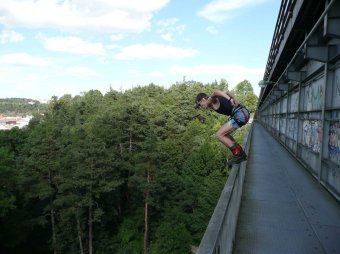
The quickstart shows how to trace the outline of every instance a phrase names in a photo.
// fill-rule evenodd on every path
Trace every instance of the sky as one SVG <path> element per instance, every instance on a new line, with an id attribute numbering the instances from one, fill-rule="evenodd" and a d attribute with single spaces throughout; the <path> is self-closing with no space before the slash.
<path id="1" fill-rule="evenodd" d="M 280 5 L 280 0 L 95 0 L 0 0 L 0 98 L 26 98 L 47 100 L 54 96 L 60 97 L 66 94 L 74 96 L 93 89 L 99 90 L 104 94 L 111 89 L 121 91 L 152 83 L 168 88 L 177 82 L 194 80 L 205 84 L 226 79 L 230 90 L 243 80 L 248 80 L 252 85 L 257 96 L 261 92 L 258 83 L 263 77 Z"/>

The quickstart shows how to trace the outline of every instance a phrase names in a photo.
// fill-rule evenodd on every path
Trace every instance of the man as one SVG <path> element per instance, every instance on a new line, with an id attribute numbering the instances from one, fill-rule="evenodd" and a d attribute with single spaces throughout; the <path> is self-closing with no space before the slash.
<path id="1" fill-rule="evenodd" d="M 246 160 L 247 156 L 240 145 L 237 143 L 231 135 L 235 130 L 241 127 L 247 123 L 249 119 L 250 115 L 249 111 L 236 100 L 235 96 L 228 91 L 215 90 L 210 97 L 203 93 L 199 93 L 196 98 L 196 108 L 201 108 L 206 109 L 210 108 L 216 112 L 225 115 L 229 116 L 228 122 L 223 125 L 219 130 L 216 135 L 217 139 L 227 147 L 229 148 L 233 155 L 227 162 L 228 167 L 229 166 L 240 163 Z"/>

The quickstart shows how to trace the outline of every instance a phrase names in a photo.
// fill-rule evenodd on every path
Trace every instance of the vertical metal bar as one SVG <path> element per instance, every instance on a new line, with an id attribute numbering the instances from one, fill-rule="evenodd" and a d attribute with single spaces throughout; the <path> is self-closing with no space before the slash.
<path id="1" fill-rule="evenodd" d="M 327 55 L 327 60 L 324 65 L 324 73 L 323 92 L 323 99 L 322 104 L 321 119 L 322 137 L 322 141 L 320 145 L 320 149 L 318 161 L 318 181 L 321 182 L 322 172 L 322 165 L 323 147 L 323 143 L 325 140 L 324 134 L 325 126 L 325 118 L 326 98 L 327 92 L 326 90 L 328 86 L 327 87 L 329 73 L 328 72 L 328 62 L 329 48 L 328 46 L 326 51 Z M 324 17 L 324 26 L 328 26 L 327 25 L 328 13 L 326 13 Z M 329 2 L 330 1 L 326 0 L 325 4 L 325 8 L 327 8 L 327 6 Z M 327 27 L 323 28 L 327 30 Z"/>
<path id="2" fill-rule="evenodd" d="M 300 122 L 300 106 L 302 93 L 301 92 L 301 83 L 299 83 L 299 87 L 298 92 L 299 90 L 298 98 L 298 102 L 297 115 L 296 120 L 297 118 L 297 131 L 295 147 L 295 156 L 298 157 L 297 155 L 298 149 L 299 134 Z"/>
<path id="3" fill-rule="evenodd" d="M 322 141 L 320 145 L 319 159 L 318 162 L 318 178 L 319 182 L 321 181 L 322 169 L 322 161 L 323 149 L 324 135 L 323 135 L 325 127 L 325 117 L 326 99 L 326 92 L 328 80 L 328 62 L 326 62 L 324 66 L 324 73 L 323 92 L 323 99 L 322 104 L 321 119 L 322 137 Z"/>
<path id="4" fill-rule="evenodd" d="M 287 136 L 289 141 L 289 138 L 287 134 L 288 126 L 288 111 L 289 105 L 288 107 L 291 98 L 289 96 L 289 88 L 287 92 L 287 96 L 286 111 L 286 123 L 285 127 L 286 133 L 285 138 L 286 136 L 285 140 L 285 144 L 287 147 Z"/>
<path id="5" fill-rule="evenodd" d="M 281 106 L 281 102 L 280 100 L 275 103 L 278 105 L 276 108 L 276 115 L 276 116 L 278 124 L 277 135 L 277 136 L 280 141 L 280 127 L 281 123 L 280 125 L 281 113 L 282 108 Z M 278 111 L 278 114 L 277 112 Z M 278 109 L 277 108 L 278 107 Z"/>

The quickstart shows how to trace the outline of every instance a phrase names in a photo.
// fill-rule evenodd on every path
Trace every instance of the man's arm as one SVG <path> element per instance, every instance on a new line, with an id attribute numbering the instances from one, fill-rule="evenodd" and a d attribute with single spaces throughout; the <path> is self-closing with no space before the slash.
<path id="1" fill-rule="evenodd" d="M 214 91 L 211 96 L 214 100 L 217 96 L 221 96 L 227 99 L 231 102 L 233 106 L 237 106 L 239 103 L 236 99 L 236 98 L 231 92 L 226 90 L 224 91 L 218 90 L 214 90 Z"/>

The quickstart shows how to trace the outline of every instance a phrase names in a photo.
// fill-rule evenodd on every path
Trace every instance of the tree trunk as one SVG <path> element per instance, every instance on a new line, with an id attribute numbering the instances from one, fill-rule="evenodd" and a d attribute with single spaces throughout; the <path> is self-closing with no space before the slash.
<path id="1" fill-rule="evenodd" d="M 90 205 L 89 208 L 89 254 L 93 254 L 93 246 L 92 239 L 93 235 L 92 230 L 93 230 L 92 215 L 92 205 Z"/>
<path id="2" fill-rule="evenodd" d="M 149 195 L 149 191 L 146 191 L 145 194 L 145 205 L 144 212 L 145 216 L 144 220 L 145 224 L 144 235 L 144 254 L 147 254 L 148 252 L 148 211 L 149 208 L 148 203 Z M 150 181 L 150 173 L 148 169 L 147 171 L 147 182 L 149 185 Z"/>
<path id="3" fill-rule="evenodd" d="M 84 253 L 83 248 L 82 240 L 81 231 L 80 222 L 78 217 L 76 215 L 77 227 L 78 241 L 79 241 L 80 253 L 82 254 Z"/>
<path id="4" fill-rule="evenodd" d="M 53 207 L 50 211 L 51 220 L 52 234 L 52 244 L 53 246 L 54 254 L 57 254 L 57 243 L 56 239 L 55 224 L 54 211 Z M 49 180 L 48 178 L 50 188 L 53 190 L 52 185 L 52 181 L 51 172 L 49 169 L 48 174 Z M 51 204 L 52 202 L 52 197 L 51 199 Z"/>
<path id="5" fill-rule="evenodd" d="M 122 157 L 123 151 L 123 147 L 122 143 L 119 144 L 120 150 L 120 154 Z"/>
<path id="6" fill-rule="evenodd" d="M 130 132 L 129 143 L 129 152 L 132 152 L 132 137 Z"/>
<path id="7" fill-rule="evenodd" d="M 52 234 L 52 242 L 53 246 L 54 254 L 57 254 L 57 246 L 56 237 L 55 226 L 54 211 L 52 208 L 50 211 L 51 218 Z"/>
<path id="8" fill-rule="evenodd" d="M 94 162 L 92 157 L 91 162 L 91 167 L 90 165 L 91 173 L 91 183 L 89 191 L 90 197 L 89 208 L 89 212 L 88 217 L 89 215 L 88 226 L 88 232 L 89 250 L 89 254 L 93 254 L 93 214 L 92 205 L 93 207 L 92 190 L 92 186 L 94 179 L 94 174 L 93 176 L 94 168 Z"/>

